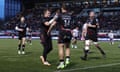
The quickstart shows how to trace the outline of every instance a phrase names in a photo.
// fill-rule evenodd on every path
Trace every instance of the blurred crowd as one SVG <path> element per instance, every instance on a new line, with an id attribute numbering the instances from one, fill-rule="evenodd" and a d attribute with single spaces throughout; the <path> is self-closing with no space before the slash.
<path id="1" fill-rule="evenodd" d="M 27 9 L 22 12 L 18 13 L 15 17 L 11 18 L 8 22 L 5 23 L 3 29 L 6 30 L 14 30 L 14 26 L 15 27 L 18 22 L 19 24 L 19 20 L 22 15 L 24 15 L 26 19 L 26 24 L 27 22 L 30 26 L 32 30 L 39 30 L 39 27 L 41 23 L 40 19 L 41 21 L 42 11 L 45 9 L 43 8 L 50 7 L 51 7 L 53 15 L 54 15 L 55 11 L 60 8 L 60 4 L 55 4 L 54 6 L 47 4 L 46 5 L 42 4 L 43 5 L 37 5 L 33 8 L 31 9 Z M 118 3 L 111 3 L 113 4 L 106 3 L 108 4 L 100 3 L 96 3 L 92 4 L 88 2 L 84 2 L 86 3 L 75 3 L 77 4 L 71 3 L 66 3 L 66 4 L 69 8 L 69 12 L 73 15 L 75 23 L 80 27 L 80 30 L 82 26 L 85 22 L 88 17 L 86 16 L 77 16 L 82 10 L 86 8 L 86 9 L 89 8 L 102 8 L 100 7 L 104 8 L 103 7 L 107 8 L 112 7 L 120 7 L 120 4 Z M 100 16 L 98 16 L 101 28 L 99 29 L 106 30 L 119 30 L 120 26 L 120 14 L 116 15 L 112 14 L 114 15 L 109 15 L 105 16 L 102 12 L 101 14 L 98 15 Z"/>

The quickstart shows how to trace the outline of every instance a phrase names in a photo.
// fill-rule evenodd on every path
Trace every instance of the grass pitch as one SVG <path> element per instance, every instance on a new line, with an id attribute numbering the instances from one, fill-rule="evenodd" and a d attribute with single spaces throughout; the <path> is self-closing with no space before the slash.
<path id="1" fill-rule="evenodd" d="M 0 39 L 0 72 L 120 72 L 120 48 L 118 48 L 119 42 L 115 42 L 115 44 L 113 45 L 111 45 L 107 42 L 100 42 L 101 47 L 104 49 L 107 55 L 107 58 L 103 58 L 99 51 L 93 46 L 92 45 L 90 50 L 91 52 L 88 57 L 89 57 L 87 61 L 84 61 L 80 59 L 80 55 L 81 57 L 83 54 L 83 44 L 84 46 L 83 42 L 79 41 L 78 42 L 78 48 L 76 49 L 72 49 L 71 47 L 71 64 L 67 67 L 66 68 L 61 70 L 57 70 L 56 68 L 59 62 L 58 53 L 57 41 L 55 40 L 53 40 L 53 46 L 54 48 L 52 52 L 48 55 L 48 59 L 52 65 L 50 67 L 42 65 L 41 61 L 39 57 L 42 53 L 43 49 L 41 45 L 39 40 L 34 40 L 32 41 L 32 45 L 27 44 L 26 47 L 26 54 L 24 55 L 18 55 L 17 52 L 17 46 L 18 40 L 16 39 Z"/>

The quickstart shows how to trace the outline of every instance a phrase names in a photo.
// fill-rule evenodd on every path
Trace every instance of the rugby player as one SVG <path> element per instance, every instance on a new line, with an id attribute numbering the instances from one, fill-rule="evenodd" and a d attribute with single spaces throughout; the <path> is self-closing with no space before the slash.
<path id="1" fill-rule="evenodd" d="M 109 40 L 111 45 L 115 44 L 114 43 L 114 35 L 112 29 L 108 34 L 108 36 L 110 40 Z"/>
<path id="2" fill-rule="evenodd" d="M 72 30 L 72 37 L 73 35 L 72 40 L 72 48 L 77 48 L 77 39 L 79 35 L 79 28 L 77 26 L 76 28 Z"/>
<path id="3" fill-rule="evenodd" d="M 40 59 L 41 59 L 43 64 L 48 66 L 52 65 L 47 61 L 47 56 L 51 51 L 53 49 L 52 44 L 51 36 L 49 32 L 48 34 L 48 31 L 50 27 L 55 25 L 56 23 L 55 19 L 56 21 L 56 17 L 55 15 L 52 19 L 51 16 L 51 11 L 49 9 L 45 9 L 44 14 L 41 21 L 41 26 L 40 35 L 41 43 L 43 47 L 43 53 L 41 57 L 40 55 Z"/>
<path id="4" fill-rule="evenodd" d="M 26 31 L 30 30 L 29 29 L 29 27 L 27 23 L 25 23 L 25 19 L 26 18 L 22 17 L 20 18 L 20 22 L 15 28 L 18 32 L 18 37 L 19 41 L 18 46 L 18 54 L 25 54 L 25 47 L 26 35 Z"/>
<path id="5" fill-rule="evenodd" d="M 65 68 L 69 63 L 70 65 L 70 45 L 72 37 L 72 33 L 71 33 L 73 25 L 72 24 L 72 17 L 69 13 L 65 5 L 62 5 L 61 10 L 61 14 L 60 12 L 59 16 L 58 20 L 59 18 L 58 22 L 60 27 L 59 28 L 58 44 L 58 48 L 59 60 L 59 66 L 58 64 L 57 69 L 61 69 Z M 65 60 L 64 58 L 65 56 Z"/>
<path id="6" fill-rule="evenodd" d="M 89 17 L 85 26 L 86 30 L 85 28 L 82 33 L 84 33 L 82 37 L 86 36 L 85 37 L 85 42 L 84 55 L 84 56 L 80 58 L 83 60 L 87 60 L 87 55 L 88 57 L 89 50 L 91 43 L 92 41 L 93 43 L 103 56 L 104 58 L 106 56 L 105 51 L 104 53 L 103 49 L 99 46 L 98 41 L 97 37 L 98 38 L 97 36 L 98 32 L 97 30 L 99 27 L 99 23 L 97 18 L 95 18 L 95 14 L 92 10 L 89 15 Z"/>

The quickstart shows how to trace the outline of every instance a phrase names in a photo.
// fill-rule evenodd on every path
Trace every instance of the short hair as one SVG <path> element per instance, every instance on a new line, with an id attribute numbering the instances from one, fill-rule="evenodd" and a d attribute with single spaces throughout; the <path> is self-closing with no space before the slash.
<path id="1" fill-rule="evenodd" d="M 67 6 L 63 3 L 61 7 L 62 8 L 65 10 L 67 10 Z"/>
<path id="2" fill-rule="evenodd" d="M 43 12 L 45 15 L 46 11 L 50 11 L 51 13 L 51 9 L 50 8 L 46 8 L 46 10 L 45 8 Z"/>
<path id="3" fill-rule="evenodd" d="M 89 14 L 92 12 L 96 13 L 94 12 L 96 11 L 91 10 L 90 9 Z"/>

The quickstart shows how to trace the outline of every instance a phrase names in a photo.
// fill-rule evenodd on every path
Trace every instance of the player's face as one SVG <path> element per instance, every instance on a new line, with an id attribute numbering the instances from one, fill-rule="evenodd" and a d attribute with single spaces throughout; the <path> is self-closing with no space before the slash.
<path id="1" fill-rule="evenodd" d="M 94 12 L 90 12 L 90 16 L 89 14 L 90 17 L 95 17 L 95 13 Z"/>
<path id="2" fill-rule="evenodd" d="M 50 17 L 51 13 L 50 11 L 46 11 L 45 13 L 45 17 Z"/>
<path id="3" fill-rule="evenodd" d="M 68 11 L 63 8 L 61 8 L 62 13 L 64 13 Z"/>
<path id="4" fill-rule="evenodd" d="M 25 18 L 23 17 L 21 17 L 21 22 L 24 22 L 25 20 Z"/>

